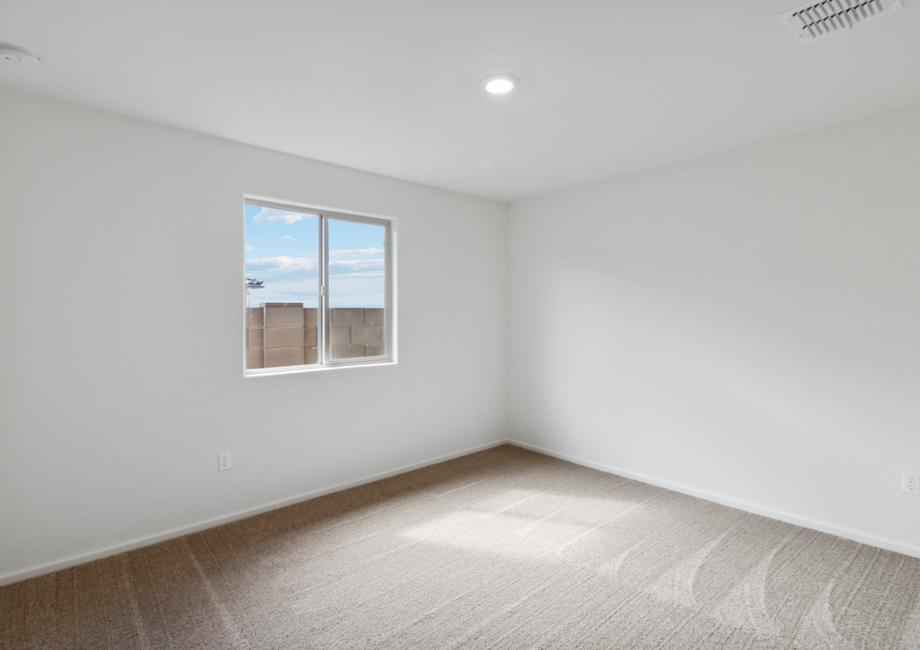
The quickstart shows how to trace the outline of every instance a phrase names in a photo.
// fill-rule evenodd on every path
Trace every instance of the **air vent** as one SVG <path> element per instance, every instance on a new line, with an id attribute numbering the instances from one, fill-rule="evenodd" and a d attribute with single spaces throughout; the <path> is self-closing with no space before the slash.
<path id="1" fill-rule="evenodd" d="M 813 2 L 783 14 L 782 19 L 801 42 L 807 43 L 841 31 L 847 30 L 867 21 L 902 8 L 902 0 L 824 0 L 820 2 Z"/>

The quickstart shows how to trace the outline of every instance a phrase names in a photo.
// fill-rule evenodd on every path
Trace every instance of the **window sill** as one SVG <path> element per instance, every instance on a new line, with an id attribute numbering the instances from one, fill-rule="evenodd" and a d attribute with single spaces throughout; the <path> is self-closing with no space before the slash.
<path id="1" fill-rule="evenodd" d="M 363 362 L 354 362 L 323 365 L 324 366 L 314 365 L 288 366 L 273 368 L 267 368 L 248 370 L 244 370 L 244 378 L 268 377 L 282 375 L 333 371 L 384 366 L 396 366 L 398 361 L 386 359 L 376 359 Z"/>

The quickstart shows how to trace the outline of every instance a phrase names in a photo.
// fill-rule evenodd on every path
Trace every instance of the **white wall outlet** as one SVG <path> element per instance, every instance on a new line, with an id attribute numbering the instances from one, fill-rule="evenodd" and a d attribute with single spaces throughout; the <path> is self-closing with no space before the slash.
<path id="1" fill-rule="evenodd" d="M 218 470 L 222 472 L 228 470 L 232 468 L 232 456 L 230 451 L 224 451 L 219 453 L 218 458 Z"/>
<path id="2" fill-rule="evenodd" d="M 902 473 L 902 488 L 903 492 L 911 495 L 920 496 L 920 471 L 906 471 Z"/>

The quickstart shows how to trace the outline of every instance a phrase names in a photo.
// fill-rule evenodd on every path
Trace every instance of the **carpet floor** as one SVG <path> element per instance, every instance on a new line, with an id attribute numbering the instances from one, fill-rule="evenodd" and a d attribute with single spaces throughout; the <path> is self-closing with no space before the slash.
<path id="1" fill-rule="evenodd" d="M 920 648 L 920 560 L 859 544 L 510 447 L 504 446 L 156 545 L 0 588 L 0 648 L 550 648 Z"/>

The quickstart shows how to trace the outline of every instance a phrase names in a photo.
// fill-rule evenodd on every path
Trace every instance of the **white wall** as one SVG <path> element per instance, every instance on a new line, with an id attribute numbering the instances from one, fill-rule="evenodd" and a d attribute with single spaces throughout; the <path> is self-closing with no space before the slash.
<path id="1" fill-rule="evenodd" d="M 0 580 L 27 568 L 501 439 L 505 437 L 505 207 L 499 204 L 63 104 L 0 92 L 0 277 L 3 283 L 0 378 Z M 242 196 L 249 194 L 395 217 L 398 241 L 399 365 L 247 379 L 242 374 Z M 215 455 L 224 448 L 234 452 L 235 469 L 218 474 Z"/>
<path id="2" fill-rule="evenodd" d="M 903 468 L 920 468 L 920 112 L 909 112 L 513 205 L 509 233 L 511 431 L 514 437 L 533 445 L 754 508 L 799 517 L 808 522 L 920 555 L 920 498 L 901 494 L 899 480 Z"/>

